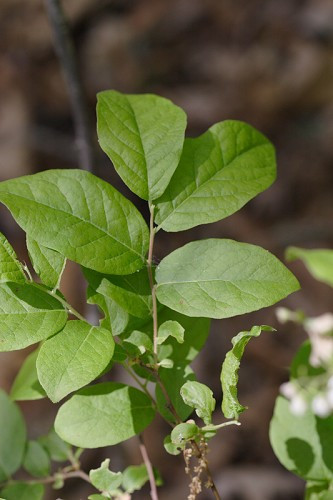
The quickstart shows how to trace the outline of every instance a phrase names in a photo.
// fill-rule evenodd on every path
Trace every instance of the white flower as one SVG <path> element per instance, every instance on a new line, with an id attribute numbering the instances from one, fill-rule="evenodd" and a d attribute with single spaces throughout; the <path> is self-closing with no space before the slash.
<path id="1" fill-rule="evenodd" d="M 324 418 L 330 415 L 332 410 L 330 405 L 329 402 L 325 396 L 321 395 L 316 395 L 312 402 L 312 409 L 315 414 L 316 415 L 322 418 Z"/>
<path id="2" fill-rule="evenodd" d="M 307 404 L 304 398 L 298 394 L 294 397 L 292 399 L 290 403 L 290 411 L 296 416 L 303 416 L 307 409 Z"/>
<path id="3" fill-rule="evenodd" d="M 289 400 L 290 400 L 296 396 L 297 394 L 297 390 L 295 386 L 292 382 L 285 382 L 287 383 L 283 383 L 280 387 L 280 392 L 283 396 Z"/>
<path id="4" fill-rule="evenodd" d="M 310 318 L 306 320 L 304 325 L 310 339 L 311 345 L 311 349 L 310 364 L 315 367 L 319 366 L 330 361 L 333 357 L 333 336 L 329 334 L 333 331 L 333 314 L 327 313 L 315 318 Z"/>

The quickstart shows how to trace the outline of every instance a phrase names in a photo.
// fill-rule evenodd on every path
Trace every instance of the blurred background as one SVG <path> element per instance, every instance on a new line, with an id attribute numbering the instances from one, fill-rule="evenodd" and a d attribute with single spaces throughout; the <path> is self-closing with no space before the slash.
<path id="1" fill-rule="evenodd" d="M 110 88 L 129 93 L 153 92 L 168 97 L 185 109 L 188 115 L 188 135 L 197 136 L 215 122 L 230 118 L 247 121 L 265 133 L 277 147 L 278 179 L 273 186 L 232 216 L 217 223 L 173 235 L 159 234 L 156 243 L 156 259 L 190 240 L 211 237 L 224 237 L 261 245 L 282 258 L 287 245 L 333 248 L 333 0 L 65 0 L 63 4 L 73 34 L 91 122 L 91 134 L 96 147 L 95 173 L 112 183 L 147 215 L 145 204 L 126 188 L 103 153 L 98 149 L 95 128 L 96 92 Z M 255 313 L 213 323 L 211 335 L 200 357 L 194 363 L 199 380 L 213 388 L 219 406 L 221 399 L 219 377 L 220 367 L 233 335 L 256 324 L 268 324 L 278 328 L 277 334 L 266 334 L 249 344 L 241 367 L 239 391 L 241 402 L 250 408 L 242 417 L 242 426 L 222 431 L 211 443 L 209 457 L 212 471 L 224 500 L 289 500 L 302 498 L 303 483 L 280 467 L 269 445 L 268 428 L 279 385 L 287 379 L 289 363 L 304 338 L 302 331 L 293 325 L 278 326 L 273 307 Z M 0 180 L 52 168 L 78 167 L 73 122 L 67 89 L 55 50 L 43 0 L 0 0 Z M 167 455 L 161 444 L 169 429 L 157 418 L 145 435 L 150 457 L 163 476 L 165 485 L 160 495 L 161 500 L 186 499 L 188 478 L 184 474 L 182 458 Z M 333 309 L 332 289 L 313 280 L 300 263 L 289 265 L 300 281 L 303 289 L 283 302 L 287 307 L 304 309 L 308 315 L 317 315 Z M 121 446 L 88 452 L 82 456 L 85 469 L 97 467 L 103 457 L 110 457 L 113 471 L 141 461 L 137 440 L 133 438 Z M 20 404 L 28 423 L 29 435 L 34 438 L 48 431 L 56 411 L 56 405 L 43 401 Z M 82 311 L 84 284 L 76 265 L 67 265 L 61 288 L 70 301 Z M 0 229 L 12 243 L 21 258 L 28 263 L 23 235 L 4 207 L 0 207 Z M 0 386 L 8 391 L 19 367 L 29 350 L 1 354 Z M 60 495 L 64 500 L 86 499 L 91 490 L 79 481 L 71 480 Z M 60 494 L 50 489 L 47 500 L 56 500 Z M 147 487 L 142 493 L 134 494 L 133 498 L 149 498 Z M 211 498 L 207 492 L 199 498 Z"/>

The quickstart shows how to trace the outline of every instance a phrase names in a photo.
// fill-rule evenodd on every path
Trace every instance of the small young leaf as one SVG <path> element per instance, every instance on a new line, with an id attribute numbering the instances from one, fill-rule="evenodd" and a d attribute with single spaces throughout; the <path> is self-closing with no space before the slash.
<path id="1" fill-rule="evenodd" d="M 129 322 L 129 314 L 114 301 L 102 295 L 97 292 L 90 286 L 88 286 L 87 291 L 87 302 L 90 304 L 96 304 L 99 308 L 104 316 L 100 321 L 100 326 L 107 329 L 112 332 L 114 336 L 120 335 L 126 328 Z"/>
<path id="2" fill-rule="evenodd" d="M 216 400 L 214 399 L 212 391 L 205 385 L 201 383 L 194 381 L 190 382 L 190 381 L 184 384 L 181 388 L 180 393 L 183 399 L 184 403 L 193 408 L 195 408 L 196 413 L 204 422 L 208 426 L 211 422 L 211 416 L 216 404 Z"/>
<path id="3" fill-rule="evenodd" d="M 23 283 L 27 281 L 21 264 L 18 260 L 15 253 L 13 249 L 8 241 L 2 233 L 0 233 L 0 283 L 11 281 L 12 282 L 16 282 Z"/>
<path id="4" fill-rule="evenodd" d="M 35 477 L 47 477 L 50 473 L 50 460 L 49 456 L 42 445 L 37 441 L 28 441 L 23 461 L 23 466 L 26 471 Z"/>
<path id="5" fill-rule="evenodd" d="M 38 441 L 48 453 L 52 460 L 59 462 L 63 462 L 68 460 L 71 453 L 71 449 L 70 445 L 61 439 L 56 433 L 53 428 L 52 428 L 46 436 L 41 436 Z"/>
<path id="6" fill-rule="evenodd" d="M 333 287 L 333 250 L 325 249 L 317 249 L 313 250 L 294 247 L 288 247 L 286 254 L 286 258 L 290 261 L 298 259 L 302 260 L 306 266 L 308 270 L 316 279 L 325 283 Z"/>
<path id="7" fill-rule="evenodd" d="M 229 240 L 213 239 L 208 239 L 189 243 L 173 252 L 163 259 L 156 270 L 157 287 L 156 291 L 158 300 L 169 307 L 184 314 L 195 317 L 200 316 L 216 318 L 226 318 L 254 311 L 273 304 L 295 291 L 299 289 L 299 283 L 290 271 L 274 256 L 267 251 L 257 246 Z"/>
<path id="8" fill-rule="evenodd" d="M 23 348 L 38 342 L 52 335 L 60 330 L 64 325 L 67 318 L 67 314 L 63 307 L 57 299 L 45 292 L 36 285 L 29 283 L 24 284 L 16 283 L 2 283 L 0 286 L 0 351 L 9 351 Z"/>
<path id="9" fill-rule="evenodd" d="M 36 363 L 38 352 L 38 350 L 35 350 L 27 356 L 22 365 L 19 372 L 16 377 L 12 386 L 10 396 L 12 400 L 20 401 L 21 400 L 37 400 L 45 397 L 46 393 L 40 384 L 37 374 Z"/>
<path id="10" fill-rule="evenodd" d="M 37 371 L 39 380 L 46 392 L 48 396 L 53 402 L 57 402 L 70 393 L 82 387 L 97 378 L 110 361 L 112 357 L 114 349 L 114 341 L 111 333 L 107 330 L 100 327 L 96 327 L 79 320 L 70 320 L 60 333 L 44 342 L 40 349 L 37 360 Z"/>
<path id="11" fill-rule="evenodd" d="M 114 490 L 120 486 L 122 482 L 122 473 L 120 472 L 115 473 L 109 470 L 110 459 L 105 459 L 101 464 L 100 468 L 90 470 L 89 475 L 92 484 L 99 490 L 106 493 Z"/>
<path id="12" fill-rule="evenodd" d="M 194 423 L 186 423 L 188 422 L 179 424 L 172 430 L 171 435 L 171 442 L 175 445 L 180 445 L 185 443 L 195 438 L 198 434 L 198 428 L 196 424 Z"/>
<path id="13" fill-rule="evenodd" d="M 4 500 L 42 500 L 44 495 L 44 486 L 41 484 L 33 484 L 25 483 L 21 481 L 17 481 L 4 488 L 0 493 Z"/>
<path id="14" fill-rule="evenodd" d="M 153 200 L 163 194 L 178 164 L 183 145 L 186 122 L 186 116 L 183 110 L 164 98 L 154 95 L 125 95 L 115 91 L 105 91 L 98 94 L 97 116 L 99 141 L 102 148 L 112 161 L 119 175 L 131 190 L 145 200 Z"/>
<path id="15" fill-rule="evenodd" d="M 130 493 L 130 494 L 137 490 L 140 490 L 149 480 L 148 473 L 145 464 L 142 464 L 137 466 L 129 466 L 124 470 L 123 475 L 122 486 L 126 492 Z M 154 473 L 156 485 L 159 486 L 163 483 L 156 469 L 154 469 Z"/>
<path id="16" fill-rule="evenodd" d="M 38 243 L 38 242 L 27 235 L 26 242 L 31 262 L 35 271 L 45 285 L 54 289 L 59 288 L 61 277 L 65 267 L 66 259 L 63 255 Z"/>
<path id="17" fill-rule="evenodd" d="M 276 167 L 274 148 L 267 138 L 247 124 L 237 121 L 228 120 L 214 125 L 205 133 L 197 138 L 186 139 L 180 162 L 164 194 L 156 202 L 157 208 L 156 223 L 166 231 L 181 231 L 201 224 L 214 222 L 224 218 L 238 210 L 246 203 L 271 185 L 275 179 Z"/>
<path id="18" fill-rule="evenodd" d="M 110 382 L 96 385 L 82 389 L 60 408 L 55 421 L 55 431 L 66 441 L 83 448 L 95 448 L 117 444 L 128 439 L 144 430 L 154 418 L 155 412 L 147 395 L 137 389 L 123 384 Z"/>
<path id="19" fill-rule="evenodd" d="M 184 384 L 186 382 L 195 380 L 195 376 L 192 369 L 188 366 L 184 365 L 175 365 L 172 370 L 165 368 L 159 368 L 159 374 L 160 378 L 179 417 L 183 420 L 187 419 L 193 411 L 192 408 L 185 404 L 180 394 L 180 389 Z M 159 385 L 156 385 L 156 398 L 158 409 L 162 416 L 171 422 L 175 422 L 175 418 L 168 407 L 168 403 Z"/>
<path id="20" fill-rule="evenodd" d="M 152 353 L 153 349 L 153 345 L 150 337 L 146 334 L 140 331 L 134 330 L 129 336 L 125 338 L 123 342 L 124 348 L 132 353 L 136 354 L 138 353 L 142 355 L 147 351 Z"/>
<path id="21" fill-rule="evenodd" d="M 49 170 L 40 173 L 0 182 L 0 201 L 6 205 L 17 222 L 29 236 L 45 247 L 55 250 L 71 260 L 102 273 L 123 274 L 130 274 L 143 267 L 148 246 L 149 236 L 148 228 L 143 218 L 134 205 L 109 184 L 86 171 L 78 170 Z"/>
<path id="22" fill-rule="evenodd" d="M 11 401 L 5 392 L 0 389 L 0 472 L 0 482 L 4 481 L 17 471 L 22 462 L 26 440 L 26 429 L 24 420 L 18 407 L 15 403 Z"/>
<path id="23" fill-rule="evenodd" d="M 158 365 L 163 368 L 169 369 L 173 368 L 174 364 L 173 360 L 166 358 L 159 361 Z"/>
<path id="24" fill-rule="evenodd" d="M 168 453 L 172 455 L 178 455 L 181 453 L 181 449 L 182 447 L 178 445 L 178 446 L 174 444 L 171 440 L 171 436 L 169 435 L 167 435 L 164 440 L 163 444 L 165 449 L 167 452 Z"/>
<path id="25" fill-rule="evenodd" d="M 151 316 L 152 306 L 152 301 L 147 269 L 145 268 L 140 271 L 127 276 L 105 275 L 86 269 L 83 269 L 85 277 L 92 288 L 105 297 L 111 299 L 131 315 L 144 319 Z"/>
<path id="26" fill-rule="evenodd" d="M 185 331 L 181 324 L 176 321 L 166 321 L 159 327 L 158 332 L 157 344 L 159 345 L 164 343 L 169 336 L 174 337 L 179 344 L 180 342 L 180 344 L 184 342 L 184 333 Z"/>
<path id="27" fill-rule="evenodd" d="M 237 396 L 238 373 L 241 359 L 243 355 L 245 347 L 251 338 L 259 336 L 262 331 L 274 331 L 274 329 L 268 326 L 255 326 L 249 331 L 244 331 L 233 337 L 232 342 L 233 348 L 227 353 L 223 363 L 220 377 L 223 393 L 222 410 L 225 417 L 230 418 L 238 419 L 239 416 L 246 408 L 239 403 Z"/>

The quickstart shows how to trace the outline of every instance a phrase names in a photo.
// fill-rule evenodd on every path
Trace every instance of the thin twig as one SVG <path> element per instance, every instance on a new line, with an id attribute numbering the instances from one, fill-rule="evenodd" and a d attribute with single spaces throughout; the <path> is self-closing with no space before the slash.
<path id="1" fill-rule="evenodd" d="M 142 457 L 146 466 L 147 471 L 149 479 L 151 491 L 150 490 L 151 499 L 154 500 L 158 500 L 158 495 L 157 490 L 156 483 L 153 470 L 152 465 L 149 458 L 146 447 L 144 443 L 143 436 L 141 433 L 139 436 L 140 444 L 139 446 Z"/>
<path id="2" fill-rule="evenodd" d="M 45 0 L 47 10 L 50 23 L 52 28 L 56 51 L 61 64 L 68 89 L 73 115 L 75 127 L 76 141 L 78 151 L 80 168 L 89 171 L 93 171 L 94 157 L 94 148 L 92 140 L 87 106 L 81 81 L 74 45 L 62 7 L 60 0 Z"/>
<path id="3" fill-rule="evenodd" d="M 152 266 L 153 260 L 153 253 L 155 233 L 154 224 L 154 205 L 150 203 L 149 207 L 150 211 L 150 235 L 148 257 L 147 262 L 149 281 L 151 290 L 153 311 L 153 349 L 155 361 L 157 364 L 157 350 L 158 328 L 157 303 L 156 295 L 156 291 L 154 283 Z"/>
<path id="4" fill-rule="evenodd" d="M 29 484 L 51 484 L 58 480 L 60 478 L 64 480 L 64 481 L 71 478 L 80 478 L 87 482 L 91 484 L 90 478 L 89 477 L 84 471 L 80 470 L 74 470 L 76 471 L 64 472 L 62 471 L 54 473 L 53 475 L 45 478 L 29 480 L 27 480 L 23 481 Z M 10 482 L 7 483 L 10 484 Z"/>

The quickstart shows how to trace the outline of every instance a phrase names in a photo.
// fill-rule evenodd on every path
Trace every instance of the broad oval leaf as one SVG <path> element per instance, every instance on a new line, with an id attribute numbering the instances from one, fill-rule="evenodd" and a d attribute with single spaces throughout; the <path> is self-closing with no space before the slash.
<path id="1" fill-rule="evenodd" d="M 132 191 L 145 200 L 153 200 L 162 195 L 170 180 L 178 164 L 183 145 L 186 122 L 186 116 L 183 110 L 164 98 L 152 94 L 140 95 L 125 95 L 112 90 L 98 93 L 97 118 L 97 126 L 100 145 L 113 163 L 119 175 Z"/>
<path id="2" fill-rule="evenodd" d="M 55 430 L 62 439 L 76 446 L 84 448 L 95 448 L 113 445 L 122 442 L 143 431 L 153 420 L 155 413 L 150 400 L 147 395 L 135 388 L 119 383 L 110 382 L 96 385 L 82 389 L 60 408 L 55 421 Z"/>
<path id="3" fill-rule="evenodd" d="M 92 326 L 84 321 L 76 320 L 72 320 L 67 323 L 65 327 L 61 332 L 44 342 L 40 349 L 37 360 L 37 370 L 39 381 L 49 397 L 53 402 L 57 402 L 70 393 L 84 386 L 97 378 L 106 367 L 112 358 L 115 344 L 111 332 L 103 328 Z"/>
<path id="4" fill-rule="evenodd" d="M 146 253 L 148 249 L 149 232 L 146 223 L 134 205 L 109 184 L 88 172 L 79 170 L 49 170 L 40 173 L 0 182 L 0 201 L 8 207 L 17 222 L 29 236 L 45 247 L 55 250 L 70 259 L 96 271 L 114 274 L 130 274 L 143 267 Z"/>
<path id="5" fill-rule="evenodd" d="M 8 241 L 2 233 L 0 233 L 0 283 L 7 282 L 19 282 L 23 283 L 27 281 L 21 264 L 18 260 L 16 255 L 12 247 Z"/>
<path id="6" fill-rule="evenodd" d="M 193 317 L 201 316 L 215 318 L 226 318 L 254 311 L 273 304 L 299 289 L 299 283 L 290 271 L 274 256 L 267 251 L 257 246 L 238 242 L 232 240 L 212 239 L 206 239 L 189 243 L 173 252 L 163 259 L 156 270 L 157 287 L 156 291 L 158 300 L 172 309 Z"/>
<path id="7" fill-rule="evenodd" d="M 38 342 L 52 335 L 60 330 L 66 322 L 67 318 L 67 314 L 60 302 L 37 285 L 30 283 L 23 284 L 11 282 L 0 284 L 0 351 L 9 351 L 23 348 Z"/>
<path id="8" fill-rule="evenodd" d="M 317 417 L 308 409 L 303 416 L 296 416 L 290 412 L 290 402 L 280 395 L 276 402 L 273 418 L 270 425 L 270 439 L 274 452 L 282 464 L 289 470 L 307 480 L 320 481 L 333 481 L 333 415 L 324 419 Z"/>
<path id="9" fill-rule="evenodd" d="M 37 374 L 36 363 L 38 352 L 38 350 L 35 350 L 27 356 L 22 365 L 16 377 L 12 386 L 10 396 L 12 400 L 20 401 L 21 400 L 37 400 L 45 397 L 46 393 L 40 384 Z"/>
<path id="10" fill-rule="evenodd" d="M 44 486 L 41 484 L 32 484 L 26 483 L 22 481 L 16 481 L 9 485 L 2 490 L 1 491 L 1 497 L 5 500 L 42 500 L 44 495 Z"/>
<path id="11" fill-rule="evenodd" d="M 170 337 L 175 338 L 177 342 L 181 344 L 184 343 L 184 333 L 185 331 L 182 325 L 176 321 L 169 320 L 161 324 L 158 329 L 158 334 L 157 343 L 158 345 L 162 344 Z"/>
<path id="12" fill-rule="evenodd" d="M 286 252 L 286 256 L 289 261 L 300 259 L 304 262 L 308 270 L 313 276 L 315 278 L 333 287 L 333 250 L 325 249 L 304 249 L 296 247 L 289 247 Z"/>
<path id="13" fill-rule="evenodd" d="M 22 462 L 26 441 L 26 429 L 24 420 L 18 407 L 14 402 L 12 402 L 4 391 L 0 389 L 0 465 L 0 480 L 1 482 L 5 480 L 18 470 Z"/>
<path id="14" fill-rule="evenodd" d="M 274 148 L 268 139 L 248 124 L 237 121 L 226 121 L 216 124 L 200 137 L 196 138 L 186 139 L 179 165 L 164 194 L 156 202 L 156 222 L 158 226 L 166 231 L 181 231 L 202 224 L 214 222 L 224 218 L 239 210 L 246 203 L 271 185 L 275 179 L 276 173 L 276 165 Z"/>
<path id="15" fill-rule="evenodd" d="M 45 285 L 54 289 L 59 287 L 62 275 L 66 262 L 66 258 L 59 253 L 40 244 L 35 240 L 28 236 L 27 235 L 26 242 L 31 262 L 35 271 Z"/>
<path id="16" fill-rule="evenodd" d="M 232 342 L 233 348 L 227 353 L 223 363 L 220 377 L 223 395 L 222 408 L 223 413 L 226 418 L 233 418 L 237 420 L 239 416 L 246 408 L 239 403 L 237 394 L 238 374 L 241 359 L 243 355 L 246 346 L 251 338 L 259 336 L 262 331 L 274 331 L 274 329 L 268 326 L 255 326 L 249 331 L 243 331 L 233 337 Z"/>

